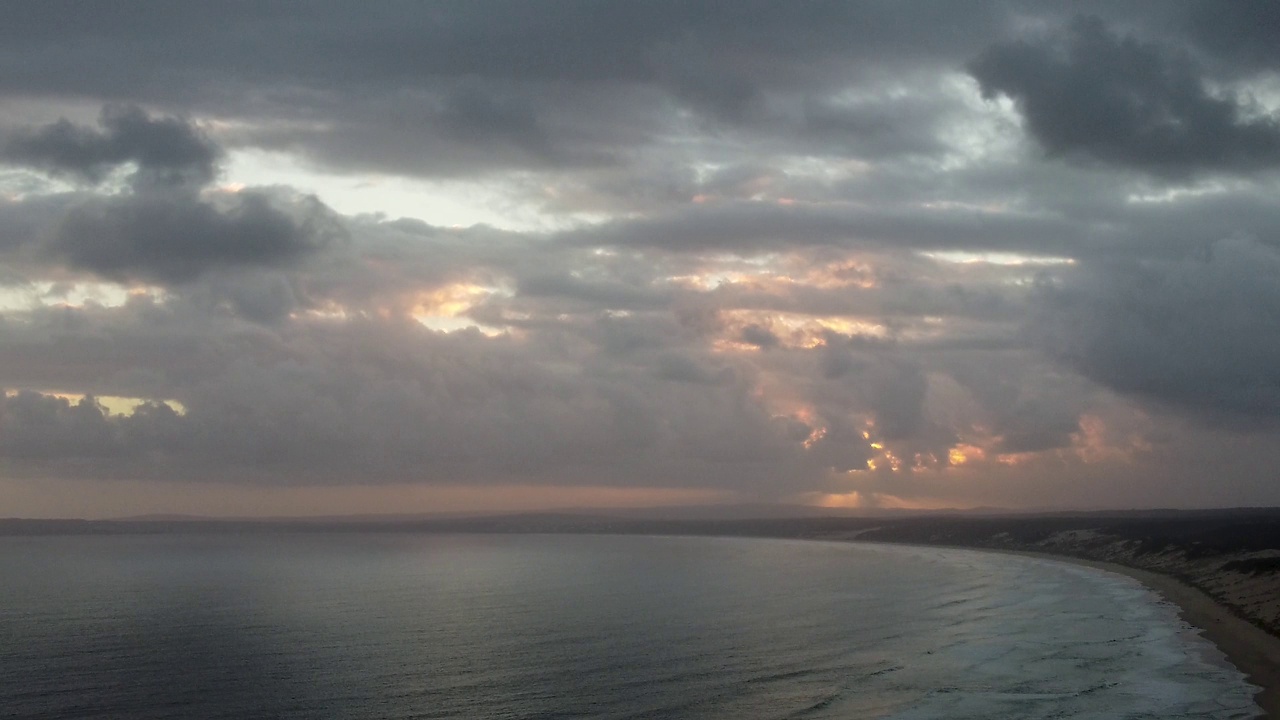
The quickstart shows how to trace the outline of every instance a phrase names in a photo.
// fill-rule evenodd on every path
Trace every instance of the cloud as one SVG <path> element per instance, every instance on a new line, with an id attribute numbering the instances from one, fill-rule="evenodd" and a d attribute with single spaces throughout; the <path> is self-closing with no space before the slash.
<path id="1" fill-rule="evenodd" d="M 189 302 L 201 305 L 212 313 L 224 309 L 236 317 L 266 325 L 281 323 L 295 310 L 306 304 L 303 290 L 297 286 L 297 281 L 286 272 L 260 267 L 250 268 L 235 268 L 207 273 L 202 284 L 190 289 L 185 298 Z"/>
<path id="2" fill-rule="evenodd" d="M 110 105 L 103 109 L 97 129 L 77 125 L 65 119 L 43 126 L 17 131 L 8 138 L 0 152 L 0 160 L 25 165 L 59 175 L 66 175 L 94 183 L 100 182 L 113 170 L 131 162 L 136 166 L 130 181 L 137 188 L 201 187 L 214 179 L 221 150 L 190 123 L 177 117 L 153 117 L 137 106 Z"/>
<path id="3" fill-rule="evenodd" d="M 870 396 L 870 408 L 874 411 L 880 433 L 887 439 L 897 440 L 913 436 L 921 432 L 924 420 L 924 401 L 927 388 L 927 379 L 921 368 L 908 360 L 900 359 L 898 361 L 881 363 L 870 369 L 870 377 L 861 385 Z"/>
<path id="4" fill-rule="evenodd" d="M 79 306 L 39 305 L 29 311 L 6 311 L 0 321 L 0 364 L 4 370 L 0 386 L 11 388 L 59 389 L 104 396 L 176 398 L 201 379 L 219 372 L 234 358 L 248 358 L 261 363 L 281 358 L 289 352 L 279 336 L 257 326 L 245 324 L 202 301 L 200 288 L 189 302 L 180 292 L 168 298 L 144 294 L 129 296 L 118 308 L 90 302 Z"/>
<path id="5" fill-rule="evenodd" d="M 179 417 L 166 403 L 145 403 L 129 416 L 113 416 L 91 395 L 73 402 L 67 398 L 26 391 L 0 397 L 0 425 L 5 431 L 0 437 L 0 460 L 53 462 L 72 466 L 88 461 L 110 461 L 154 451 L 173 451 L 168 426 Z"/>
<path id="6" fill-rule="evenodd" d="M 344 234 L 341 225 L 327 208 L 312 197 L 285 196 L 261 191 L 246 191 L 208 201 L 189 194 L 147 192 L 88 200 L 71 207 L 45 245 L 42 252 L 75 268 L 117 280 L 141 279 L 175 283 L 187 282 L 216 267 L 277 267 L 290 265 L 336 241 Z"/>
<path id="7" fill-rule="evenodd" d="M 873 64 L 913 70 L 977 52 L 983 39 L 1008 20 L 1000 5 L 903 7 L 883 2 L 780 8 L 772 2 L 740 2 L 730 12 L 712 3 L 662 2 L 635 9 L 623 3 L 564 2 L 492 13 L 454 3 L 437 9 L 395 2 L 382 13 L 358 13 L 335 2 L 316 3 L 304 24 L 279 7 L 197 8 L 149 6 L 146 29 L 95 9 L 76 8 L 76 23 L 65 19 L 73 11 L 57 4 L 11 13 L 0 44 L 0 91 L 17 96 L 99 98 L 174 107 L 233 121 L 217 130 L 228 146 L 268 147 L 288 151 L 334 168 L 383 171 L 434 177 L 470 176 L 517 168 L 544 171 L 628 164 L 642 151 L 673 145 L 677 152 L 690 121 L 728 133 L 745 131 L 738 143 L 757 144 L 761 137 L 783 150 L 839 142 L 849 152 L 874 157 L 935 149 L 930 129 L 937 110 L 909 102 L 888 110 L 870 106 L 851 111 L 829 102 L 852 82 L 880 76 Z M 784 109 L 798 102 L 812 109 L 801 118 Z M 194 27 L 203 28 L 200 41 L 189 37 Z"/>
<path id="8" fill-rule="evenodd" d="M 9 397 L 2 409 L 6 441 L 0 452 L 13 468 L 27 473 L 52 468 L 64 476 L 218 478 L 270 483 L 500 482 L 513 479 L 574 484 L 654 484 L 691 487 L 768 487 L 778 466 L 797 462 L 802 448 L 749 393 L 750 386 L 738 381 L 688 382 L 691 378 L 651 372 L 647 362 L 632 370 L 619 365 L 595 371 L 571 370 L 567 356 L 532 358 L 520 343 L 468 333 L 436 334 L 411 323 L 366 321 L 292 328 L 285 342 L 266 353 L 225 353 L 212 341 L 199 347 L 202 376 L 183 380 L 176 390 L 186 413 L 168 413 L 156 403 L 131 416 L 110 416 L 90 398 L 76 402 L 28 391 Z M 156 373 L 178 379 L 157 354 L 147 360 Z M 672 367 L 667 354 L 652 367 Z M 79 461 L 97 458 L 103 462 L 85 466 Z"/>
<path id="9" fill-rule="evenodd" d="M 775 347 L 779 345 L 779 339 L 771 330 L 755 323 L 744 326 L 740 332 L 739 337 L 741 342 L 754 346 L 761 349 L 767 349 Z"/>
<path id="10" fill-rule="evenodd" d="M 986 212 L 976 208 L 866 207 L 853 203 L 807 207 L 758 201 L 724 202 L 705 206 L 691 205 L 644 217 L 616 219 L 600 225 L 566 231 L 557 236 L 562 242 L 587 247 L 613 246 L 699 252 L 720 251 L 747 254 L 802 247 L 957 249 L 996 250 L 1022 248 L 1034 236 L 1038 253 L 1065 251 L 1085 237 L 1083 228 L 1060 217 L 1015 213 Z"/>
<path id="11" fill-rule="evenodd" d="M 17 131 L 7 141 L 0 159 L 59 175 L 71 176 L 94 184 L 102 181 L 118 168 L 133 167 L 128 187 L 118 192 L 34 193 L 11 199 L 0 208 L 0 249 L 21 250 L 29 262 L 52 262 L 117 281 L 140 280 L 183 284 L 219 268 L 284 268 L 335 243 L 346 234 L 337 216 L 315 198 L 283 189 L 262 188 L 231 192 L 207 189 L 216 176 L 223 151 L 186 120 L 174 117 L 153 117 L 137 106 L 107 105 L 102 111 L 98 129 L 83 127 L 64 119 L 36 128 Z M 265 309 L 266 289 L 259 283 L 255 300 L 240 292 L 242 310 L 261 317 L 278 312 Z M 276 305 L 284 296 L 278 287 L 273 291 Z"/>
<path id="12" fill-rule="evenodd" d="M 1205 0 L 1198 0 L 1187 5 L 1186 11 L 1179 19 L 1179 24 L 1188 39 L 1212 57 L 1222 58 L 1224 69 L 1235 74 L 1249 74 L 1259 71 L 1265 72 L 1273 70 L 1280 59 L 1280 8 L 1267 0 L 1247 0 L 1226 4 Z"/>
<path id="13" fill-rule="evenodd" d="M 1133 37 L 1115 34 L 1097 17 L 1078 18 L 1064 34 L 1047 42 L 1020 41 L 992 46 L 968 66 L 987 97 L 1003 95 L 1013 98 L 1030 132 L 1051 156 L 1090 160 L 1179 178 L 1200 171 L 1242 172 L 1276 167 L 1280 162 L 1280 121 L 1270 115 L 1254 119 L 1240 99 L 1224 91 L 1212 92 L 1190 57 Z"/>
<path id="14" fill-rule="evenodd" d="M 359 7 L 321 0 L 302 17 L 285 6 L 152 3 L 143 22 L 106 9 L 39 2 L 13 9 L 0 29 L 0 304 L 0 453 L 7 477 L 128 478 L 271 486 L 387 484 L 488 487 L 667 487 L 772 499 L 827 492 L 957 504 L 1150 504 L 1215 497 L 1187 468 L 1225 468 L 1243 503 L 1278 501 L 1255 470 L 1274 458 L 1280 358 L 1272 316 L 1277 300 L 1274 52 L 1266 5 L 1073 3 L 855 3 L 553 2 L 515 5 L 498 14 L 466 2 Z M 147 400 L 133 415 L 114 414 L 87 396 Z"/>
<path id="15" fill-rule="evenodd" d="M 1280 421 L 1280 335 L 1276 331 L 1276 320 L 1280 315 L 1280 255 L 1275 248 L 1245 238 L 1215 241 L 1197 255 L 1174 260 L 1142 261 L 1076 269 L 1040 285 L 1034 297 L 1037 305 L 1027 330 L 1039 347 L 1081 373 L 1120 392 L 1155 401 L 1203 417 L 1254 424 Z"/>
<path id="16" fill-rule="evenodd" d="M 662 354 L 655 362 L 655 376 L 661 380 L 684 383 L 713 384 L 733 381 L 733 371 L 728 368 L 717 368 L 692 357 L 675 352 L 670 352 Z"/>
<path id="17" fill-rule="evenodd" d="M 557 298 L 577 301 L 588 307 L 611 309 L 650 309 L 664 306 L 670 301 L 670 294 L 651 287 L 639 286 L 612 278 L 587 279 L 566 273 L 555 274 L 531 272 L 527 275 L 519 276 L 517 292 L 523 297 L 534 298 Z"/>
<path id="18" fill-rule="evenodd" d="M 1033 453 L 1071 447 L 1080 428 L 1080 417 L 1099 403 L 1099 390 L 1089 382 L 1049 361 L 1040 359 L 1029 349 L 1020 344 L 997 352 L 962 350 L 950 353 L 940 364 L 951 378 L 977 403 L 978 408 L 968 408 L 951 423 L 981 425 L 993 436 L 1000 439 L 988 450 L 998 453 Z"/>

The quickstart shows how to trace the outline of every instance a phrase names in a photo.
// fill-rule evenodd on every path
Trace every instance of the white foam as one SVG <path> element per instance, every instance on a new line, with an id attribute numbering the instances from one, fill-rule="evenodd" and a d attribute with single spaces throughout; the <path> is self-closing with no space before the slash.
<path id="1" fill-rule="evenodd" d="M 921 670 L 937 678 L 937 687 L 911 706 L 887 716 L 904 720 L 920 718 L 1169 718 L 1188 717 L 1222 719 L 1253 718 L 1262 713 L 1253 700 L 1255 689 L 1210 643 L 1178 617 L 1176 608 L 1133 578 L 1062 562 L 1025 557 L 936 549 L 910 549 L 910 553 L 932 561 L 960 563 L 974 586 L 959 593 L 946 589 L 954 604 L 933 603 L 941 625 L 953 629 L 927 658 L 934 667 Z"/>

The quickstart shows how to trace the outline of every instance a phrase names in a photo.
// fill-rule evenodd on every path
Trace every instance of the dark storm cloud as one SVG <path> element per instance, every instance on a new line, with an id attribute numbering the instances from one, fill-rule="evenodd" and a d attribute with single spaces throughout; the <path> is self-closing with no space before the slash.
<path id="1" fill-rule="evenodd" d="M 43 126 L 16 131 L 4 142 L 0 160 L 29 166 L 56 174 L 62 174 L 97 183 L 114 169 L 126 163 L 135 163 L 137 167 L 131 181 L 137 187 L 203 186 L 214 178 L 220 149 L 189 123 L 175 117 L 152 117 L 136 106 L 107 106 L 99 119 L 100 129 L 77 125 L 65 119 Z"/>
<path id="2" fill-rule="evenodd" d="M 30 97 L 81 97 L 178 107 L 247 122 L 221 135 L 234 143 L 287 149 L 331 166 L 439 176 L 483 173 L 502 168 L 594 167 L 629 161 L 628 151 L 652 146 L 688 125 L 672 111 L 686 109 L 705 122 L 770 137 L 778 146 L 843 147 L 845 152 L 873 157 L 937 149 L 931 128 L 938 111 L 909 102 L 848 108 L 828 101 L 854 78 L 877 75 L 872 64 L 913 69 L 971 55 L 1008 19 L 1000 6 L 920 5 L 905 13 L 897 3 L 736 3 L 731 9 L 712 3 L 661 2 L 651 3 L 558 1 L 540 5 L 505 3 L 500 9 L 466 3 L 386 3 L 374 11 L 359 11 L 340 3 L 266 3 L 213 8 L 147 2 L 126 13 L 62 2 L 25 6 L 11 13 L 0 37 L 0 91 Z M 808 110 L 798 115 L 778 110 L 799 101 Z"/>
<path id="3" fill-rule="evenodd" d="M 68 457 L 88 458 L 118 455 L 121 451 L 121 443 L 115 428 L 105 419 L 103 409 L 90 397 L 73 404 L 66 399 L 29 392 L 0 399 L 0 408 L 4 422 L 5 432 L 0 440 L 0 455 L 19 459 L 28 458 Z"/>
<path id="4" fill-rule="evenodd" d="M 463 88 L 447 95 L 436 119 L 448 139 L 456 143 L 483 144 L 497 143 L 506 145 L 527 156 L 529 163 L 560 164 L 561 158 L 556 156 L 570 152 L 554 148 L 547 132 L 541 125 L 534 107 L 523 99 L 498 97 L 474 88 Z"/>
<path id="5" fill-rule="evenodd" d="M 654 78 L 668 65 L 654 54 L 661 49 L 684 66 L 697 53 L 710 62 L 727 62 L 749 50 L 799 66 L 804 59 L 839 52 L 865 58 L 938 56 L 969 47 L 1002 15 L 999 6 L 956 7 L 949 3 L 922 5 L 905 14 L 896 2 L 794 4 L 751 0 L 728 8 L 715 3 L 668 0 L 646 3 L 559 0 L 543 4 L 503 3 L 500 8 L 464 2 L 387 2 L 372 10 L 339 3 L 264 2 L 221 7 L 185 6 L 162 2 L 137 3 L 127 12 L 69 2 L 41 3 L 14 9 L 0 37 L 9 52 L 34 55 L 29 63 L 9 66 L 2 79 L 15 88 L 82 93 L 107 82 L 107 91 L 119 92 L 125 79 L 119 69 L 90 62 L 116 47 L 130 46 L 133 53 L 167 68 L 136 83 L 180 91 L 180 83 L 203 80 L 236 67 L 242 78 L 262 85 L 279 78 L 393 85 L 429 75 L 533 80 L 632 81 Z M 193 26 L 202 29 L 199 38 L 190 36 Z M 58 49 L 65 54 L 31 52 Z"/>
<path id="6" fill-rule="evenodd" d="M 1054 4 L 934 3 L 905 6 L 895 2 L 813 3 L 743 2 L 728 8 L 704 2 L 562 2 L 503 5 L 501 10 L 464 3 L 385 3 L 376 11 L 356 10 L 340 3 L 265 3 L 216 8 L 145 2 L 129 13 L 61 2 L 27 5 L 11 13 L 2 34 L 0 89 L 25 96 L 88 97 L 180 107 L 247 121 L 240 130 L 222 130 L 224 138 L 299 152 L 335 166 L 430 175 L 488 172 L 505 167 L 541 168 L 594 167 L 631 162 L 628 151 L 657 144 L 691 127 L 672 112 L 681 106 L 696 113 L 703 130 L 737 129 L 743 146 L 871 158 L 937 156 L 947 148 L 938 136 L 960 108 L 936 86 L 901 94 L 927 71 L 953 71 L 1030 18 L 1056 26 L 1064 9 Z M 983 84 L 1022 97 L 1029 109 L 1052 101 L 1024 73 L 1046 69 L 1046 88 L 1086 92 L 1073 116 L 1126 121 L 1110 142 L 1078 143 L 1052 118 L 1028 115 L 1051 147 L 1071 147 L 1126 161 L 1119 141 L 1142 138 L 1151 149 L 1131 151 L 1143 164 L 1193 169 L 1215 163 L 1249 164 L 1238 150 L 1267 140 L 1264 126 L 1240 118 L 1233 102 L 1207 95 L 1194 68 L 1169 61 L 1173 54 L 1104 34 L 1087 46 L 1102 51 L 1092 64 L 1081 59 L 1083 34 L 1053 55 L 1027 45 L 998 45 L 982 63 L 1005 71 Z M 1222 64 L 1239 49 L 1223 40 L 1239 28 L 1255 54 L 1266 52 L 1265 7 L 1258 3 L 1192 4 L 1148 9 L 1169 42 L 1190 43 Z M 1139 26 L 1145 18 L 1130 7 L 1100 3 L 1079 6 Z M 1198 154 L 1186 149 L 1187 143 L 1219 129 L 1229 133 Z M 1190 129 L 1177 132 L 1156 114 L 1167 111 Z M 1187 156 L 1154 162 L 1162 147 Z M 1033 62 L 1020 73 L 1008 63 L 1024 55 Z"/>
<path id="7" fill-rule="evenodd" d="M 1187 12 L 1179 18 L 1179 27 L 1192 43 L 1202 48 L 1208 55 L 1224 58 L 1224 71 L 1236 73 L 1273 70 L 1280 61 L 1280 6 L 1269 0 L 1241 0 L 1224 4 L 1213 0 L 1200 0 L 1189 5 Z"/>
<path id="8" fill-rule="evenodd" d="M 1280 255 L 1275 248 L 1249 240 L 1238 239 L 1215 242 L 1198 255 L 1174 261 L 1134 262 L 1065 272 L 1057 282 L 1044 282 L 1035 295 L 1037 306 L 1029 331 L 1041 348 L 1087 376 L 1117 390 L 1205 416 L 1274 423 L 1280 419 L 1280 337 L 1275 320 L 1280 317 Z"/>
<path id="9" fill-rule="evenodd" d="M 47 125 L 15 131 L 6 141 L 0 160 L 96 183 L 120 167 L 133 166 L 128 190 L 111 194 L 77 193 L 33 193 L 0 206 L 0 249 L 25 249 L 28 260 L 43 258 L 114 280 L 146 280 L 173 283 L 187 282 L 218 268 L 285 267 L 330 245 L 345 232 L 338 218 L 316 199 L 279 189 L 253 189 L 235 193 L 201 191 L 217 176 L 222 150 L 187 121 L 173 117 L 153 117 L 137 106 L 108 106 L 101 112 L 100 129 L 80 126 L 63 119 Z M 245 312 L 265 318 L 264 289 L 259 287 L 253 300 L 241 292 Z"/>
<path id="10" fill-rule="evenodd" d="M 784 135 L 809 138 L 811 149 L 827 154 L 867 158 L 909 157 L 915 155 L 927 157 L 939 155 L 947 150 L 946 144 L 939 138 L 939 132 L 951 109 L 948 99 L 923 97 L 895 98 L 873 96 L 852 104 L 813 99 L 805 101 L 796 129 Z"/>
<path id="11" fill-rule="evenodd" d="M 757 324 L 749 324 L 742 329 L 739 334 L 739 340 L 744 343 L 754 346 L 761 349 L 767 349 L 779 346 L 779 338 L 769 329 Z"/>
<path id="12" fill-rule="evenodd" d="M 1223 92 L 1213 93 L 1191 58 L 1183 53 L 1109 30 L 1101 18 L 1078 18 L 1063 35 L 1047 41 L 1022 41 L 991 47 L 968 67 L 988 97 L 1004 94 L 1014 99 L 1031 133 L 1051 156 L 1085 159 L 1177 177 L 1203 170 L 1244 171 L 1276 167 L 1280 160 L 1280 123 L 1274 117 L 1251 118 L 1241 99 Z"/>
<path id="13" fill-rule="evenodd" d="M 189 281 L 214 268 L 259 266 L 274 267 L 289 265 L 335 241 L 344 232 L 332 213 L 314 198 L 287 198 L 285 204 L 265 192 L 243 191 L 216 203 L 185 194 L 144 193 L 86 201 L 71 208 L 43 251 L 73 267 L 114 279 L 147 279 L 173 283 Z"/>
<path id="14" fill-rule="evenodd" d="M 253 268 L 233 268 L 207 273 L 203 283 L 190 289 L 184 299 L 188 302 L 202 306 L 212 312 L 225 310 L 235 317 L 266 325 L 279 323 L 287 319 L 291 312 L 305 304 L 303 294 L 294 278 L 285 272 L 257 267 Z"/>
<path id="15" fill-rule="evenodd" d="M 171 425 L 180 417 L 165 403 L 146 403 L 129 416 L 113 416 L 90 395 L 74 402 L 65 398 L 28 391 L 0 397 L 0 423 L 6 431 L 0 436 L 0 461 L 47 461 L 51 459 L 72 464 L 88 460 L 97 461 L 120 459 L 148 452 L 175 450 L 170 442 L 176 438 Z"/>

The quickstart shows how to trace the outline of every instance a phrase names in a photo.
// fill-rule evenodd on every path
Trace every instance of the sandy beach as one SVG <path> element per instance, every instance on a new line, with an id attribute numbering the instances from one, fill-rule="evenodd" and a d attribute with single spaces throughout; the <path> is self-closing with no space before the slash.
<path id="1" fill-rule="evenodd" d="M 1202 634 L 1223 652 L 1232 664 L 1247 675 L 1250 682 L 1262 688 L 1255 699 L 1265 712 L 1265 718 L 1280 718 L 1280 639 L 1241 618 L 1203 592 L 1167 575 L 1117 564 L 1046 553 L 1022 551 L 1007 551 L 1017 554 L 1087 566 L 1128 576 L 1139 581 L 1179 608 L 1180 616 L 1189 624 L 1202 630 Z"/>

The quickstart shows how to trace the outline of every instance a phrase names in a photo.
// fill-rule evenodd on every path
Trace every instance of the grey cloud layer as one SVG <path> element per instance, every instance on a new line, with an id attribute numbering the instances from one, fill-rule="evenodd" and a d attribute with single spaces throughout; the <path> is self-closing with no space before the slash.
<path id="1" fill-rule="evenodd" d="M 192 196 L 142 195 L 82 202 L 69 209 L 44 250 L 75 268 L 89 270 L 107 278 L 123 280 L 136 278 L 173 283 L 189 280 L 212 268 L 230 266 L 276 266 L 289 264 L 331 242 L 342 233 L 327 209 L 313 200 L 304 198 L 285 211 L 266 193 L 240 193 L 220 203 L 202 201 Z"/>
<path id="2" fill-rule="evenodd" d="M 17 390 L 0 404 L 0 456 L 8 473 L 278 482 L 503 482 L 729 488 L 770 498 L 849 489 L 901 497 L 962 498 L 946 479 L 974 467 L 972 497 L 997 505 L 999 491 L 1032 503 L 1027 478 L 1045 477 L 1057 502 L 1159 502 L 1156 480 L 1098 495 L 1110 480 L 1170 473 L 1191 498 L 1184 449 L 1209 420 L 1235 456 L 1232 481 L 1248 502 L 1280 499 L 1247 462 L 1271 457 L 1239 437 L 1272 437 L 1280 411 L 1279 129 L 1274 6 L 1263 2 L 1091 3 L 641 3 L 561 2 L 524 3 L 133 4 L 132 10 L 51 2 L 14 7 L 0 30 L 0 96 L 22 104 L 0 118 L 0 386 Z M 483 189 L 547 223 L 537 231 L 342 214 L 292 187 L 219 187 L 245 149 L 354 184 L 391 173 Z M 152 399 L 131 416 L 52 392 Z M 104 282 L 139 294 L 95 304 L 75 296 Z"/>
<path id="3" fill-rule="evenodd" d="M 177 353 L 128 357 L 129 341 L 87 337 L 64 326 L 60 350 L 74 350 L 77 344 L 96 346 L 104 359 L 90 385 L 115 393 L 171 387 L 188 409 L 180 416 L 159 403 L 129 417 L 108 416 L 90 401 L 72 402 L 30 392 L 4 400 L 5 450 L 11 469 L 51 466 L 65 474 L 242 478 L 273 482 L 499 481 L 514 478 L 561 483 L 691 485 L 768 489 L 780 464 L 803 470 L 798 447 L 763 407 L 749 399 L 732 372 L 700 382 L 646 370 L 672 356 L 646 359 L 601 339 L 599 352 L 628 354 L 627 363 L 596 363 L 547 351 L 535 361 L 532 348 L 470 334 L 440 336 L 397 323 L 361 322 L 335 328 L 298 327 L 284 337 L 261 338 L 256 351 L 230 327 L 206 327 Z M 67 378 L 54 349 L 38 347 L 27 350 L 42 354 L 39 372 Z M 6 333 L 6 347 L 21 348 L 20 330 Z M 591 333 L 626 333 L 635 329 L 597 327 Z M 134 334 L 172 335 L 138 327 Z M 108 373 L 113 355 L 121 362 L 113 375 Z M 208 335 L 223 332 L 220 343 Z"/>
<path id="4" fill-rule="evenodd" d="M 867 157 L 940 152 L 937 123 L 951 109 L 928 99 L 936 89 L 902 98 L 903 76 L 916 85 L 925 71 L 958 71 L 995 43 L 976 67 L 991 87 L 1023 98 L 1034 130 L 1054 148 L 1068 142 L 1116 154 L 1123 144 L 1065 136 L 1060 120 L 1087 109 L 1105 111 L 1127 137 L 1146 141 L 1136 159 L 1169 167 L 1245 160 L 1237 148 L 1267 138 L 1266 128 L 1236 118 L 1231 105 L 1206 96 L 1199 79 L 1137 41 L 1123 41 L 1103 30 L 1077 30 L 1064 63 L 1028 46 L 1006 45 L 1030 19 L 1060 27 L 1078 9 L 1129 24 L 1147 23 L 1174 42 L 1215 59 L 1210 66 L 1223 76 L 1257 68 L 1267 49 L 1266 1 L 1174 3 L 1142 9 L 1102 2 L 1062 8 L 1059 4 L 953 4 L 737 2 L 732 9 L 709 3 L 559 2 L 535 4 L 385 3 L 376 11 L 356 10 L 342 3 L 259 3 L 220 9 L 158 3 L 137 3 L 131 13 L 59 2 L 22 6 L 7 16 L 0 87 L 16 94 L 91 97 L 214 109 L 262 126 L 239 137 L 248 142 L 274 142 L 341 165 L 436 175 L 515 166 L 548 167 L 628 162 L 627 150 L 655 145 L 689 123 L 669 112 L 682 107 L 723 132 L 740 130 L 751 144 L 768 137 L 784 146 Z M 1044 109 L 1054 89 L 1081 94 L 1077 107 Z M 1217 129 L 1228 138 L 1188 156 L 1187 145 Z M 1164 140 L 1156 136 L 1173 129 L 1161 109 L 1191 125 Z M 135 72 L 118 54 L 122 46 L 139 66 L 164 70 Z M 1223 39 L 1235 31 L 1249 42 L 1233 45 Z M 845 97 L 852 82 L 863 97 Z M 1158 158 L 1170 149 L 1184 157 Z"/>
<path id="5" fill-rule="evenodd" d="M 132 178 L 134 186 L 161 188 L 185 185 L 202 186 L 214 179 L 220 149 L 189 124 L 177 118 L 152 118 L 136 106 L 108 106 L 100 117 L 101 130 L 79 126 L 65 119 L 40 127 L 18 129 L 5 143 L 0 159 L 94 182 L 100 181 L 116 167 L 131 162 L 137 166 Z"/>
<path id="6" fill-rule="evenodd" d="M 386 169 L 410 174 L 453 175 L 515 167 L 542 169 L 631 163 L 634 151 L 660 145 L 690 123 L 672 111 L 692 111 L 696 121 L 744 131 L 753 144 L 762 134 L 785 147 L 799 142 L 824 153 L 839 145 L 856 154 L 919 153 L 939 109 L 914 102 L 834 104 L 829 96 L 872 62 L 911 68 L 974 54 L 992 31 L 1011 20 L 997 4 L 963 9 L 946 4 L 920 5 L 907 15 L 891 2 L 784 4 L 769 2 L 737 3 L 731 10 L 708 3 L 555 2 L 540 4 L 388 3 L 371 13 L 341 4 L 268 3 L 237 6 L 232 13 L 155 3 L 135 6 L 146 23 L 124 21 L 126 14 L 76 5 L 34 5 L 15 10 L 6 26 L 0 87 L 21 95 L 57 95 L 182 105 L 246 120 L 251 127 L 227 134 L 234 142 L 291 149 L 337 167 Z M 138 60 L 164 72 L 133 73 L 121 66 L 117 48 L 127 46 Z M 192 27 L 202 27 L 200 41 L 190 37 Z"/>

